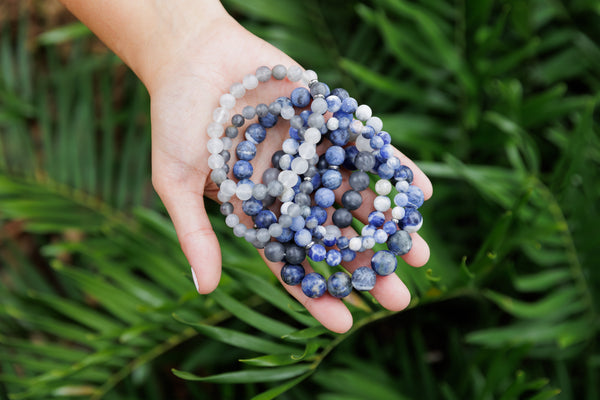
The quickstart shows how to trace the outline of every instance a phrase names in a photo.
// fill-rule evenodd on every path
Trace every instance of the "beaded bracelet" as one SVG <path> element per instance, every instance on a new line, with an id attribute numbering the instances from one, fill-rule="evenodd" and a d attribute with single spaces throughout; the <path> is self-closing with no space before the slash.
<path id="1" fill-rule="evenodd" d="M 228 110 L 234 107 L 236 98 L 242 98 L 246 90 L 252 90 L 272 76 L 276 79 L 288 78 L 292 82 L 298 81 L 303 72 L 295 65 L 288 70 L 280 65 L 270 69 L 261 66 L 254 75 L 247 75 L 241 84 L 232 85 L 230 92 L 221 96 L 220 107 L 213 114 L 214 122 L 208 127 L 211 177 L 220 188 L 219 200 L 224 201 L 220 209 L 237 236 L 243 236 L 257 247 L 265 247 L 265 256 L 273 262 L 287 260 L 281 271 L 282 280 L 288 284 L 302 284 L 303 293 L 311 297 L 320 297 L 327 288 L 334 297 L 346 297 L 353 287 L 359 290 L 370 290 L 374 287 L 376 275 L 388 275 L 395 271 L 397 264 L 396 255 L 406 254 L 412 245 L 408 231 L 417 231 L 423 220 L 416 209 L 424 202 L 422 192 L 415 186 L 408 186 L 412 181 L 412 171 L 391 155 L 389 134 L 381 131 L 381 120 L 371 116 L 371 109 L 365 105 L 360 106 L 342 89 L 334 89 L 335 94 L 330 95 L 328 86 L 319 82 L 314 71 L 304 71 L 304 79 L 311 91 L 303 87 L 296 88 L 289 98 L 279 98 L 269 106 L 262 104 L 255 108 L 248 106 L 231 118 L 232 125 L 225 130 L 226 138 L 219 139 L 228 116 Z M 266 129 L 275 125 L 279 115 L 290 122 L 290 137 L 272 159 L 279 172 L 273 168 L 262 174 L 269 186 L 251 183 L 252 168 L 249 162 L 256 155 L 256 146 L 266 138 Z M 326 260 L 332 266 L 354 259 L 354 252 L 372 248 L 375 243 L 387 242 L 391 251 L 381 250 L 374 255 L 371 262 L 373 268 L 361 267 L 354 271 L 351 279 L 345 272 L 335 272 L 327 280 L 317 272 L 306 275 L 300 263 L 306 258 L 306 248 L 310 258 L 316 261 Z M 360 236 L 349 239 L 342 236 L 339 229 L 350 225 L 352 218 L 350 211 L 359 207 L 362 201 L 359 191 L 368 188 L 369 178 L 365 171 L 376 172 L 381 178 L 374 187 L 377 194 L 372 212 Z M 327 214 L 326 209 L 333 205 L 334 197 L 333 190 L 341 185 L 340 166 L 344 163 L 360 169 L 350 176 L 351 189 L 342 196 L 343 207 L 333 213 L 333 225 L 323 227 Z M 238 184 L 227 178 L 232 140 L 246 120 L 253 119 L 257 113 L 260 124 L 251 124 L 245 131 L 246 140 L 238 145 L 236 151 L 238 159 L 232 170 Z M 244 212 L 252 217 L 258 229 L 255 235 L 241 223 L 228 199 L 234 194 L 243 201 Z M 266 198 L 268 192 L 283 201 L 279 221 L 261 200 Z M 391 178 L 397 180 L 396 188 L 399 192 L 394 199 L 396 206 L 392 211 L 392 220 L 386 222 L 383 212 L 390 209 Z M 324 136 L 334 144 L 320 157 L 316 156 L 316 146 Z M 312 112 L 303 111 L 305 117 L 295 115 L 294 107 L 303 108 L 310 104 Z M 311 192 L 316 189 L 313 200 L 318 204 L 307 211 Z M 325 123 L 323 116 L 328 110 L 334 115 Z M 295 243 L 284 248 L 283 243 L 290 242 L 292 229 Z M 326 251 L 323 243 L 328 247 L 336 245 L 341 251 L 333 249 Z M 356 141 L 356 145 L 343 148 L 351 139 Z M 323 188 L 318 189 L 318 181 L 322 173 Z M 273 235 L 278 241 L 269 241 Z M 355 112 L 357 119 L 351 117 Z"/>

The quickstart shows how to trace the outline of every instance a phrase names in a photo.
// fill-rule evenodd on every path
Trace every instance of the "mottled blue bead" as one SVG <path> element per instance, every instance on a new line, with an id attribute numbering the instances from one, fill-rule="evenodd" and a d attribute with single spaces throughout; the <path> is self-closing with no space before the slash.
<path id="1" fill-rule="evenodd" d="M 419 230 L 422 224 L 423 219 L 421 214 L 416 208 L 407 207 L 405 210 L 405 215 L 399 223 L 400 228 L 410 233 L 415 232 Z"/>
<path id="2" fill-rule="evenodd" d="M 293 218 L 292 220 L 292 224 L 290 227 L 291 230 L 295 232 L 296 232 L 304 228 L 305 226 L 305 219 L 300 215 L 298 216 Z"/>
<path id="3" fill-rule="evenodd" d="M 294 241 L 298 246 L 302 247 L 306 247 L 312 240 L 312 236 L 308 229 L 300 229 L 295 233 L 294 237 Z"/>
<path id="4" fill-rule="evenodd" d="M 251 186 L 252 187 L 254 186 L 254 182 L 251 180 L 247 178 L 240 180 L 237 184 L 238 186 L 243 184 L 247 184 Z"/>
<path id="5" fill-rule="evenodd" d="M 239 143 L 236 148 L 236 154 L 239 160 L 243 160 L 248 161 L 253 160 L 256 155 L 257 150 L 255 144 L 250 141 L 246 140 Z"/>
<path id="6" fill-rule="evenodd" d="M 383 230 L 389 235 L 391 235 L 395 233 L 398 229 L 397 224 L 392 221 L 386 221 L 383 226 Z"/>
<path id="7" fill-rule="evenodd" d="M 350 276 L 346 273 L 339 270 L 330 276 L 327 282 L 327 288 L 330 295 L 337 298 L 342 298 L 347 296 L 351 293 L 352 289 L 352 280 Z"/>
<path id="8" fill-rule="evenodd" d="M 341 109 L 333 114 L 334 117 L 338 119 L 339 127 L 341 129 L 347 129 L 350 125 L 353 119 L 353 115 L 350 113 L 343 112 Z"/>
<path id="9" fill-rule="evenodd" d="M 333 131 L 329 133 L 328 137 L 331 142 L 335 145 L 340 146 L 345 146 L 348 142 L 349 138 L 349 134 L 346 128 L 340 128 L 338 129 Z"/>
<path id="10" fill-rule="evenodd" d="M 384 144 L 383 139 L 376 135 L 377 136 L 373 136 L 370 140 L 370 146 L 374 149 L 380 149 Z"/>
<path id="11" fill-rule="evenodd" d="M 272 224 L 276 222 L 277 222 L 277 218 L 275 214 L 271 211 L 269 210 L 262 210 L 255 216 L 254 221 L 255 223 L 258 228 L 267 228 Z"/>
<path id="12" fill-rule="evenodd" d="M 330 236 L 326 235 L 323 238 L 323 244 L 328 247 L 336 246 L 337 240 L 334 236 Z"/>
<path id="13" fill-rule="evenodd" d="M 395 178 L 398 180 L 404 180 L 408 182 L 409 184 L 413 182 L 413 178 L 414 176 L 412 170 L 408 167 L 404 165 L 403 164 L 395 173 Z"/>
<path id="14" fill-rule="evenodd" d="M 327 219 L 327 211 L 323 208 L 318 206 L 314 206 L 312 207 L 311 208 L 311 214 L 309 215 L 316 217 L 318 221 L 318 224 L 321 225 L 325 223 Z"/>
<path id="15" fill-rule="evenodd" d="M 327 170 L 322 177 L 322 183 L 323 187 L 333 190 L 339 188 L 343 180 L 342 176 L 340 171 L 336 170 Z"/>
<path id="16" fill-rule="evenodd" d="M 290 138 L 297 140 L 302 140 L 301 136 L 300 135 L 298 130 L 294 128 L 290 127 L 289 130 L 289 134 Z"/>
<path id="17" fill-rule="evenodd" d="M 266 129 L 262 125 L 257 123 L 253 123 L 248 126 L 245 132 L 245 139 L 255 144 L 258 144 L 265 140 L 266 134 Z"/>
<path id="18" fill-rule="evenodd" d="M 289 264 L 286 263 L 282 268 L 280 274 L 283 281 L 287 284 L 292 286 L 300 284 L 305 276 L 305 270 L 301 265 Z"/>
<path id="19" fill-rule="evenodd" d="M 387 164 L 395 170 L 396 170 L 401 167 L 400 161 L 397 157 L 393 156 L 392 150 L 392 146 L 387 145 L 383 147 L 389 147 L 390 149 L 390 155 L 386 157 L 387 159 Z M 381 153 L 383 149 L 384 148 L 380 149 L 380 153 Z"/>
<path id="20" fill-rule="evenodd" d="M 285 96 L 280 96 L 282 97 L 278 97 L 275 101 L 279 104 L 280 104 L 282 108 L 287 106 L 292 107 L 293 105 L 293 103 L 290 98 L 289 98 Z"/>
<path id="21" fill-rule="evenodd" d="M 367 139 L 371 139 L 375 136 L 375 132 L 374 128 L 368 125 L 367 125 L 363 127 L 361 133 L 362 136 Z"/>
<path id="22" fill-rule="evenodd" d="M 269 128 L 273 127 L 277 123 L 278 117 L 270 113 L 269 113 L 262 117 L 259 117 L 258 120 L 261 126 L 265 128 Z"/>
<path id="23" fill-rule="evenodd" d="M 379 275 L 384 276 L 392 274 L 396 270 L 397 266 L 397 259 L 393 252 L 386 250 L 380 250 L 375 253 L 371 260 L 371 266 L 375 272 Z"/>
<path id="24" fill-rule="evenodd" d="M 254 216 L 258 214 L 263 208 L 263 202 L 254 198 L 251 198 L 242 202 L 242 209 L 245 214 L 250 216 Z"/>
<path id="25" fill-rule="evenodd" d="M 325 234 L 325 228 L 321 225 L 320 225 L 315 228 L 311 230 L 311 232 L 313 236 L 314 239 L 319 240 L 323 239 L 323 238 Z"/>
<path id="26" fill-rule="evenodd" d="M 316 243 L 308 250 L 308 254 L 309 258 L 316 262 L 319 262 L 324 260 L 327 252 L 324 246 L 318 243 Z"/>
<path id="27" fill-rule="evenodd" d="M 374 235 L 376 231 L 376 227 L 370 224 L 368 224 L 363 227 L 361 231 L 361 236 L 365 237 Z"/>
<path id="28" fill-rule="evenodd" d="M 424 195 L 422 191 L 419 187 L 412 185 L 408 188 L 407 194 L 408 198 L 408 205 L 415 208 L 418 208 L 423 204 L 424 200 Z"/>
<path id="29" fill-rule="evenodd" d="M 377 168 L 377 173 L 381 179 L 392 179 L 394 176 L 395 170 L 386 163 L 381 163 Z"/>
<path id="30" fill-rule="evenodd" d="M 276 240 L 282 243 L 286 243 L 291 241 L 293 239 L 294 233 L 290 228 L 283 228 L 280 236 L 276 237 Z"/>
<path id="31" fill-rule="evenodd" d="M 345 150 L 340 146 L 332 146 L 327 149 L 327 150 L 325 154 L 327 162 L 331 165 L 339 166 L 340 165 L 344 162 L 345 158 Z"/>
<path id="32" fill-rule="evenodd" d="M 341 99 L 335 95 L 331 95 L 326 98 L 328 110 L 329 112 L 334 113 L 338 111 L 341 107 L 341 103 L 342 103 Z"/>
<path id="33" fill-rule="evenodd" d="M 383 140 L 385 145 L 387 145 L 391 144 L 391 136 L 388 132 L 384 131 L 382 131 L 377 134 L 377 136 L 378 136 Z"/>
<path id="34" fill-rule="evenodd" d="M 322 296 L 325 292 L 327 288 L 327 283 L 325 279 L 320 273 L 313 272 L 306 275 L 302 280 L 301 285 L 303 293 L 307 296 L 311 298 L 318 298 Z"/>
<path id="35" fill-rule="evenodd" d="M 375 232 L 374 236 L 375 242 L 379 244 L 382 244 L 387 242 L 388 235 L 383 229 L 379 229 Z"/>
<path id="36" fill-rule="evenodd" d="M 385 221 L 385 216 L 383 212 L 378 211 L 374 211 L 369 214 L 368 219 L 369 224 L 375 226 L 375 227 L 379 227 L 383 225 Z"/>
<path id="37" fill-rule="evenodd" d="M 352 275 L 352 285 L 356 290 L 363 291 L 368 291 L 373 289 L 375 285 L 376 281 L 376 274 L 374 270 L 368 267 L 365 266 L 357 268 Z"/>
<path id="38" fill-rule="evenodd" d="M 356 252 L 347 248 L 343 248 L 345 249 L 340 250 L 342 256 L 342 260 L 345 262 L 350 262 L 354 260 L 356 256 Z"/>
<path id="39" fill-rule="evenodd" d="M 343 100 L 349 97 L 349 93 L 345 89 L 341 88 L 336 88 L 331 91 L 331 95 L 335 95 L 336 96 L 342 100 Z"/>
<path id="40" fill-rule="evenodd" d="M 293 90 L 291 94 L 291 100 L 292 104 L 296 107 L 303 108 L 309 105 L 310 101 L 311 101 L 311 97 L 310 93 L 308 89 L 304 87 L 298 87 Z"/>
<path id="41" fill-rule="evenodd" d="M 321 186 L 321 180 L 322 182 L 321 175 L 318 173 L 317 173 L 311 177 L 311 182 L 313 185 L 313 190 L 315 190 Z"/>
<path id="42" fill-rule="evenodd" d="M 403 255 L 409 252 L 412 246 L 412 240 L 408 232 L 401 230 L 399 230 L 389 237 L 387 242 L 388 248 L 391 251 L 396 255 Z"/>
<path id="43" fill-rule="evenodd" d="M 349 238 L 344 236 L 340 236 L 337 240 L 337 245 L 339 249 L 344 249 L 348 247 L 349 245 Z"/>
<path id="44" fill-rule="evenodd" d="M 239 160 L 234 164 L 233 171 L 234 177 L 239 180 L 243 179 L 247 179 L 251 177 L 253 172 L 253 168 L 250 162 L 243 160 Z"/>
<path id="45" fill-rule="evenodd" d="M 313 216 L 310 216 L 306 218 L 306 220 L 305 227 L 308 229 L 312 229 L 319 225 L 317 218 Z"/>
<path id="46" fill-rule="evenodd" d="M 347 98 L 342 100 L 341 110 L 346 113 L 347 113 L 351 114 L 355 112 L 358 106 L 358 102 L 353 98 L 349 97 Z"/>
<path id="47" fill-rule="evenodd" d="M 395 204 L 400 207 L 404 207 L 407 206 L 408 202 L 408 196 L 404 193 L 399 193 L 395 195 L 394 200 L 394 204 Z"/>
<path id="48" fill-rule="evenodd" d="M 342 259 L 340 251 L 335 249 L 331 249 L 327 251 L 326 260 L 327 264 L 331 266 L 336 266 L 340 264 Z"/>
<path id="49" fill-rule="evenodd" d="M 314 199 L 316 203 L 319 207 L 326 209 L 330 207 L 334 204 L 335 199 L 335 195 L 333 191 L 329 189 L 325 188 L 320 188 L 316 191 Z"/>

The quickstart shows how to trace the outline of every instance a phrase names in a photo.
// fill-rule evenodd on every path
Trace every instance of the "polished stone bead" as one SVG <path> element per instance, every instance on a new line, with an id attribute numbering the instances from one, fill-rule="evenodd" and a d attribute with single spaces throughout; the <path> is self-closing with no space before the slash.
<path id="1" fill-rule="evenodd" d="M 298 246 L 305 247 L 312 241 L 312 236 L 310 232 L 306 229 L 304 228 L 297 231 L 294 236 L 294 241 Z"/>
<path id="2" fill-rule="evenodd" d="M 274 66 L 272 70 L 272 75 L 274 79 L 280 80 L 284 79 L 287 75 L 287 68 L 283 65 L 279 64 L 275 66 Z"/>
<path id="3" fill-rule="evenodd" d="M 294 264 L 285 264 L 282 268 L 280 274 L 283 281 L 287 284 L 292 286 L 300 284 L 305 275 L 305 271 L 303 266 Z"/>
<path id="4" fill-rule="evenodd" d="M 332 222 L 337 226 L 340 228 L 345 228 L 351 225 L 353 220 L 353 217 L 351 213 L 348 209 L 344 208 L 336 209 L 332 216 Z"/>
<path id="5" fill-rule="evenodd" d="M 386 221 L 383 226 L 383 230 L 389 235 L 393 235 L 398 229 L 397 224 L 392 221 Z"/>
<path id="6" fill-rule="evenodd" d="M 268 113 L 268 107 L 266 104 L 262 103 L 261 103 L 256 106 L 256 113 L 259 118 L 265 117 Z"/>
<path id="7" fill-rule="evenodd" d="M 258 228 L 267 228 L 273 223 L 277 222 L 277 219 L 275 215 L 272 211 L 268 210 L 261 210 L 255 217 L 254 221 L 255 223 Z"/>
<path id="8" fill-rule="evenodd" d="M 256 155 L 257 150 L 255 144 L 249 141 L 242 141 L 237 145 L 236 150 L 236 154 L 239 160 L 243 160 L 248 161 L 252 160 Z"/>
<path id="9" fill-rule="evenodd" d="M 328 110 L 329 112 L 334 113 L 338 111 L 341 107 L 342 100 L 337 96 L 335 95 L 330 95 L 326 97 L 326 98 Z"/>
<path id="10" fill-rule="evenodd" d="M 342 260 L 345 262 L 350 262 L 354 260 L 356 256 L 356 252 L 348 248 L 347 248 L 340 250 L 342 256 Z"/>
<path id="11" fill-rule="evenodd" d="M 300 215 L 292 218 L 292 224 L 290 225 L 290 229 L 295 232 L 299 231 L 305 227 L 305 219 Z"/>
<path id="12" fill-rule="evenodd" d="M 271 69 L 266 66 L 262 66 L 257 68 L 255 75 L 258 81 L 263 83 L 269 81 L 271 77 Z"/>
<path id="13" fill-rule="evenodd" d="M 393 178 L 395 173 L 394 169 L 390 167 L 387 163 L 382 163 L 377 169 L 377 173 L 380 178 L 383 179 L 387 180 Z"/>
<path id="14" fill-rule="evenodd" d="M 378 227 L 382 226 L 385 222 L 385 216 L 383 212 L 375 211 L 374 211 L 369 214 L 368 219 L 369 224 Z"/>
<path id="15" fill-rule="evenodd" d="M 336 96 L 342 100 L 343 100 L 349 97 L 349 93 L 345 89 L 341 88 L 336 88 L 331 91 L 331 95 L 335 95 Z"/>
<path id="16" fill-rule="evenodd" d="M 251 177 L 253 172 L 253 168 L 250 162 L 243 160 L 239 160 L 234 164 L 233 171 L 234 177 L 240 180 L 249 178 Z"/>
<path id="17" fill-rule="evenodd" d="M 424 200 L 424 195 L 422 191 L 419 187 L 412 185 L 408 188 L 408 189 L 406 194 L 408 198 L 408 206 L 415 208 L 418 208 L 423 204 Z"/>
<path id="18" fill-rule="evenodd" d="M 375 165 L 376 161 L 374 155 L 369 152 L 361 151 L 356 156 L 354 160 L 354 164 L 359 170 L 368 171 L 372 170 Z"/>
<path id="19" fill-rule="evenodd" d="M 261 201 L 266 198 L 268 194 L 268 190 L 266 186 L 263 184 L 258 183 L 254 185 L 252 193 L 253 197 L 257 200 L 261 200 Z"/>
<path id="20" fill-rule="evenodd" d="M 347 129 L 341 127 L 329 133 L 328 137 L 331 142 L 335 145 L 340 146 L 344 146 L 348 143 L 349 139 L 349 134 Z"/>
<path id="21" fill-rule="evenodd" d="M 394 196 L 394 204 L 399 207 L 404 207 L 408 205 L 408 198 L 407 194 L 403 193 L 399 193 Z"/>
<path id="22" fill-rule="evenodd" d="M 294 244 L 288 244 L 285 249 L 285 258 L 288 263 L 293 264 L 301 264 L 305 260 L 306 256 L 306 251 L 304 247 L 300 247 Z"/>
<path id="23" fill-rule="evenodd" d="M 337 240 L 337 245 L 339 249 L 344 249 L 348 247 L 349 243 L 349 238 L 348 238 L 344 236 L 340 236 Z"/>
<path id="24" fill-rule="evenodd" d="M 340 264 L 341 262 L 341 254 L 339 250 L 333 249 L 331 249 L 327 251 L 326 260 L 327 264 L 331 266 L 336 266 Z"/>
<path id="25" fill-rule="evenodd" d="M 254 107 L 247 105 L 249 106 L 245 106 L 242 110 L 242 116 L 247 120 L 249 120 L 255 117 L 256 115 L 256 111 Z"/>
<path id="26" fill-rule="evenodd" d="M 328 279 L 327 282 L 327 288 L 330 295 L 337 298 L 342 298 L 347 296 L 351 293 L 352 289 L 352 281 L 351 277 L 347 273 L 340 271 L 333 273 Z"/>
<path id="27" fill-rule="evenodd" d="M 410 233 L 417 232 L 421 228 L 423 220 L 421 213 L 415 208 L 408 207 L 405 211 L 405 215 L 399 223 L 400 227 L 405 231 Z"/>
<path id="28" fill-rule="evenodd" d="M 278 117 L 270 113 L 268 113 L 264 116 L 258 118 L 259 122 L 260 125 L 265 128 L 270 128 L 274 126 L 277 123 Z"/>
<path id="29" fill-rule="evenodd" d="M 219 185 L 224 182 L 227 178 L 227 174 L 224 168 L 217 168 L 212 171 L 210 177 L 213 182 L 218 185 Z"/>
<path id="30" fill-rule="evenodd" d="M 232 139 L 237 137 L 239 132 L 238 133 L 238 129 L 236 127 L 230 126 L 225 129 L 226 138 L 227 137 Z"/>
<path id="31" fill-rule="evenodd" d="M 220 209 L 221 214 L 225 216 L 227 216 L 233 213 L 234 209 L 233 204 L 229 202 L 224 202 L 226 203 L 221 204 Z"/>
<path id="32" fill-rule="evenodd" d="M 313 113 L 309 115 L 307 122 L 309 126 L 309 127 L 313 127 L 319 129 L 325 124 L 324 118 L 323 115 L 317 113 Z"/>
<path id="33" fill-rule="evenodd" d="M 352 276 L 352 285 L 356 290 L 363 291 L 369 291 L 373 289 L 375 285 L 376 281 L 376 273 L 370 268 L 366 266 L 362 266 L 355 270 Z"/>
<path id="34" fill-rule="evenodd" d="M 320 273 L 313 272 L 306 275 L 303 279 L 301 283 L 302 290 L 305 295 L 311 298 L 318 298 L 322 296 L 325 292 L 327 288 L 327 282 L 324 277 Z"/>
<path id="35" fill-rule="evenodd" d="M 390 251 L 391 251 L 396 255 L 403 255 L 409 252 L 412 246 L 412 240 L 408 232 L 402 230 L 398 230 L 388 238 L 387 244 Z"/>
<path id="36" fill-rule="evenodd" d="M 259 124 L 253 123 L 248 126 L 245 132 L 245 138 L 254 144 L 258 144 L 265 140 L 266 134 L 266 129 Z"/>
<path id="37" fill-rule="evenodd" d="M 276 237 L 277 240 L 282 243 L 287 243 L 291 241 L 293 239 L 294 233 L 291 229 L 287 228 L 283 228 L 280 236 Z"/>
<path id="38" fill-rule="evenodd" d="M 340 171 L 336 170 L 326 170 L 322 177 L 322 186 L 329 189 L 334 190 L 340 187 L 342 183 L 343 179 Z"/>
<path id="39" fill-rule="evenodd" d="M 245 120 L 245 118 L 240 114 L 234 114 L 231 119 L 231 123 L 233 126 L 234 127 L 240 127 L 244 124 Z"/>
<path id="40" fill-rule="evenodd" d="M 265 257 L 269 260 L 273 262 L 279 262 L 283 260 L 285 256 L 285 248 L 283 244 L 278 242 L 270 242 L 265 245 L 264 251 Z"/>
<path id="41" fill-rule="evenodd" d="M 294 106 L 299 108 L 303 108 L 309 105 L 311 98 L 309 90 L 303 87 L 298 87 L 293 90 L 291 94 L 291 100 Z"/>
<path id="42" fill-rule="evenodd" d="M 320 188 L 316 191 L 314 200 L 318 206 L 325 209 L 333 205 L 335 199 L 335 195 L 333 191 L 327 188 Z"/>
<path id="43" fill-rule="evenodd" d="M 325 248 L 322 244 L 317 243 L 312 245 L 308 251 L 308 255 L 310 259 L 316 262 L 319 262 L 324 260 L 326 256 L 327 252 Z"/>
<path id="44" fill-rule="evenodd" d="M 353 113 L 357 110 L 358 106 L 358 105 L 357 101 L 353 98 L 349 97 L 342 101 L 341 110 L 346 113 L 352 114 Z"/>
<path id="45" fill-rule="evenodd" d="M 383 139 L 377 135 L 374 135 L 370 140 L 370 146 L 374 149 L 380 149 L 384 144 Z"/>
<path id="46" fill-rule="evenodd" d="M 356 210 L 361 206 L 362 202 L 362 198 L 361 194 L 357 191 L 353 190 L 347 190 L 342 196 L 341 200 L 342 204 L 346 209 L 351 210 Z"/>
<path id="47" fill-rule="evenodd" d="M 407 166 L 403 165 L 397 170 L 396 169 L 395 176 L 396 180 L 404 180 L 408 182 L 410 185 L 413 181 L 414 177 L 412 170 Z"/>
<path id="48" fill-rule="evenodd" d="M 317 82 L 310 86 L 310 93 L 313 98 L 319 96 L 327 97 L 330 93 L 330 89 L 329 88 L 325 83 L 321 82 Z"/>
<path id="49" fill-rule="evenodd" d="M 381 244 L 386 243 L 389 235 L 382 229 L 378 229 L 373 236 L 376 243 Z"/>
<path id="50" fill-rule="evenodd" d="M 318 206 L 315 206 L 311 207 L 311 214 L 309 215 L 316 217 L 319 225 L 320 225 L 324 224 L 327 219 L 327 211 L 323 208 Z"/>
<path id="51" fill-rule="evenodd" d="M 355 191 L 360 191 L 364 190 L 369 187 L 370 180 L 369 176 L 366 172 L 362 171 L 356 171 L 351 174 L 349 181 L 350 185 Z"/>
<path id="52" fill-rule="evenodd" d="M 392 274 L 396 270 L 398 261 L 396 257 L 392 251 L 384 250 L 380 250 L 374 254 L 371 260 L 371 266 L 375 272 L 379 275 L 384 276 Z"/>
<path id="53" fill-rule="evenodd" d="M 338 146 L 332 146 L 327 149 L 327 150 L 325 154 L 326 161 L 331 165 L 339 166 L 340 165 L 344 162 L 345 158 L 345 151 L 342 147 Z"/>
<path id="54" fill-rule="evenodd" d="M 280 115 L 282 107 L 282 106 L 280 103 L 276 102 L 272 102 L 269 106 L 269 113 L 270 113 L 276 116 Z"/>
<path id="55" fill-rule="evenodd" d="M 251 198 L 242 202 L 242 209 L 245 214 L 249 216 L 254 216 L 258 214 L 263 208 L 263 206 L 262 202 L 254 198 Z"/>

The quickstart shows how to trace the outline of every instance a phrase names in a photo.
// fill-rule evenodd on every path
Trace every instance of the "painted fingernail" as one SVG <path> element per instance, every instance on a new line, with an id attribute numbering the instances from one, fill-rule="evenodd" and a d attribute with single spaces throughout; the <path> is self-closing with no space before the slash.
<path id="1" fill-rule="evenodd" d="M 192 278 L 193 276 L 193 281 L 197 291 L 198 291 L 198 281 L 195 273 L 193 268 L 191 268 Z"/>

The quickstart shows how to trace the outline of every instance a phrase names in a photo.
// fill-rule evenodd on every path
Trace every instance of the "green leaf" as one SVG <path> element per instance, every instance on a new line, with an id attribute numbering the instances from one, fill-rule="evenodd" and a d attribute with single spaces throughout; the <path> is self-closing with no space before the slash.
<path id="1" fill-rule="evenodd" d="M 278 381 L 295 377 L 303 374 L 311 369 L 311 365 L 299 365 L 295 366 L 289 366 L 265 369 L 249 369 L 240 371 L 224 373 L 205 377 L 201 377 L 188 372 L 181 371 L 174 369 L 171 371 L 178 377 L 190 381 L 202 381 L 216 383 L 245 383 Z"/>
<path id="2" fill-rule="evenodd" d="M 37 37 L 37 42 L 41 45 L 47 46 L 50 45 L 56 45 L 91 35 L 91 31 L 83 24 L 79 22 L 69 24 L 44 32 Z"/>
<path id="3" fill-rule="evenodd" d="M 304 380 L 310 376 L 314 371 L 310 371 L 299 377 L 282 384 L 276 387 L 270 389 L 258 395 L 254 396 L 251 400 L 270 400 L 275 398 L 290 389 L 297 385 Z"/>
<path id="4" fill-rule="evenodd" d="M 572 276 L 568 269 L 553 269 L 555 270 L 543 271 L 536 274 L 526 275 L 518 275 L 513 278 L 513 282 L 516 289 L 525 292 L 533 292 L 544 291 L 566 281 Z"/>
<path id="5" fill-rule="evenodd" d="M 300 354 L 273 354 L 247 359 L 242 359 L 239 361 L 251 366 L 270 367 L 294 364 L 295 363 L 302 361 L 314 355 L 321 346 L 327 344 L 327 342 L 323 343 L 320 341 L 312 341 L 306 344 L 304 353 Z"/>

